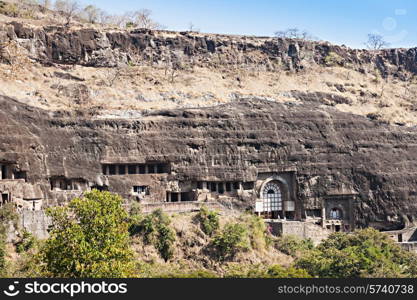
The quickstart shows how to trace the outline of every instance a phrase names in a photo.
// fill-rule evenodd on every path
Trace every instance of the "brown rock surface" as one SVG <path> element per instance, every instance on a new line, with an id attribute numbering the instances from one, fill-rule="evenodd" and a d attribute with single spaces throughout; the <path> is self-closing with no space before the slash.
<path id="1" fill-rule="evenodd" d="M 72 178 L 100 185 L 107 179 L 102 174 L 102 162 L 120 163 L 157 161 L 171 163 L 171 174 L 154 177 L 165 185 L 167 180 L 180 182 L 205 180 L 254 181 L 260 172 L 296 171 L 297 185 L 297 196 L 304 209 L 318 208 L 319 199 L 334 190 L 351 190 L 359 194 L 354 204 L 355 225 L 362 226 L 370 225 L 385 229 L 400 228 L 410 222 L 416 222 L 417 210 L 417 129 L 412 127 L 392 126 L 348 113 L 343 113 L 331 107 L 312 101 L 301 104 L 271 102 L 254 98 L 240 99 L 235 102 L 210 108 L 171 110 L 150 112 L 137 119 L 96 119 L 88 115 L 72 116 L 48 112 L 22 104 L 10 98 L 1 96 L 0 101 L 0 161 L 14 163 L 19 169 L 27 171 L 27 182 L 37 186 L 43 191 L 44 205 L 55 205 L 69 199 L 52 193 L 49 181 L 51 177 L 60 177 Z"/>

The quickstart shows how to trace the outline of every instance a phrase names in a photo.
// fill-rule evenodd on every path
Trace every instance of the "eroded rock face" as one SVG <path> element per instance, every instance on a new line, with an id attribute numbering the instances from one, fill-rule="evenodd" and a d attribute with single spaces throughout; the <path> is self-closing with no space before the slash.
<path id="1" fill-rule="evenodd" d="M 0 163 L 9 163 L 20 171 L 25 171 L 26 183 L 36 187 L 37 195 L 15 195 L 21 198 L 42 197 L 44 206 L 63 204 L 80 191 L 54 191 L 52 182 L 61 178 L 73 180 L 69 184 L 83 186 L 104 186 L 129 198 L 132 185 L 145 182 L 151 191 L 150 203 L 165 202 L 166 191 L 186 190 L 192 182 L 209 181 L 238 182 L 254 182 L 265 174 L 289 172 L 294 175 L 295 195 L 301 218 L 307 210 L 321 210 L 324 197 L 334 194 L 357 194 L 353 204 L 355 226 L 371 226 L 383 229 L 400 228 L 417 219 L 417 129 L 393 126 L 371 121 L 366 118 L 341 112 L 312 101 L 301 105 L 283 104 L 256 99 L 241 99 L 231 104 L 209 108 L 151 112 L 139 119 L 97 119 L 87 116 L 69 117 L 61 116 L 30 107 L 6 97 L 0 97 Z M 106 176 L 102 164 L 145 164 L 151 162 L 168 163 L 171 171 L 147 175 Z M 242 208 L 254 206 L 253 197 L 242 194 L 240 198 Z"/>
<path id="2" fill-rule="evenodd" d="M 93 29 L 87 29 L 69 30 L 64 27 L 52 26 L 33 28 L 17 22 L 13 22 L 0 28 L 0 42 L 15 40 L 30 51 L 32 57 L 45 63 L 76 64 L 99 67 L 111 67 L 121 63 L 134 62 L 150 62 L 157 65 L 168 65 L 181 68 L 181 65 L 210 66 L 227 65 L 255 66 L 260 69 L 271 70 L 283 69 L 298 71 L 310 66 L 334 64 L 354 69 L 362 72 L 379 70 L 382 76 L 391 75 L 405 80 L 409 73 L 417 74 L 417 48 L 407 49 L 392 49 L 376 51 L 357 50 L 322 42 L 314 42 L 298 40 L 204 34 L 185 32 L 180 33 L 176 32 L 140 30 L 130 32 L 122 31 L 100 31 Z M 329 53 L 333 54 L 333 61 L 329 62 Z"/>

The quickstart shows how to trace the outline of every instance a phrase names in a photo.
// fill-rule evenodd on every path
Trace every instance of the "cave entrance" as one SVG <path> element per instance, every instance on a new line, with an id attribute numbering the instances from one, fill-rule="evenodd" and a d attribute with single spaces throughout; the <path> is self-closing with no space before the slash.
<path id="1" fill-rule="evenodd" d="M 9 202 L 10 202 L 10 197 L 8 193 L 2 193 L 1 196 L 1 203 L 0 207 L 1 206 Z"/>

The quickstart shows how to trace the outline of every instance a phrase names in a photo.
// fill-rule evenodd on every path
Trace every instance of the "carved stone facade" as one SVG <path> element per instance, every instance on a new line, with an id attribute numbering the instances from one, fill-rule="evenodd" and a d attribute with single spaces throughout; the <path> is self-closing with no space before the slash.
<path id="1" fill-rule="evenodd" d="M 269 220 L 307 222 L 327 231 L 348 231 L 358 227 L 372 226 L 384 230 L 401 229 L 417 220 L 417 194 L 413 189 L 417 179 L 416 130 L 376 123 L 364 118 L 323 107 L 314 103 L 299 105 L 278 103 L 256 99 L 243 99 L 231 104 L 211 108 L 191 109 L 151 112 L 140 119 L 95 119 L 90 116 L 71 117 L 53 114 L 25 105 L 6 97 L 0 97 L 0 163 L 2 171 L 0 182 L 0 193 L 4 202 L 14 201 L 21 210 L 41 210 L 50 206 L 64 205 L 73 198 L 91 189 L 107 190 L 120 194 L 129 203 L 139 201 L 147 211 L 160 206 L 169 211 L 184 211 L 197 210 L 202 204 L 256 212 Z"/>

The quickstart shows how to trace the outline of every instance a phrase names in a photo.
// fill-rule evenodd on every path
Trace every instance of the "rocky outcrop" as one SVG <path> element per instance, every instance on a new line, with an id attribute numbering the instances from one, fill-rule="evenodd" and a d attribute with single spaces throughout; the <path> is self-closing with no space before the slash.
<path id="1" fill-rule="evenodd" d="M 409 49 L 392 49 L 373 51 L 351 49 L 344 46 L 337 46 L 324 42 L 314 42 L 300 40 L 219 35 L 184 32 L 154 31 L 144 30 L 128 31 L 100 31 L 93 29 L 78 29 L 70 30 L 64 27 L 53 26 L 39 27 L 32 27 L 16 22 L 5 25 L 0 26 L 0 42 L 14 40 L 27 49 L 33 58 L 44 63 L 77 64 L 88 66 L 103 67 L 115 66 L 120 63 L 149 63 L 155 65 L 166 65 L 173 68 L 181 68 L 188 65 L 199 66 L 249 66 L 269 70 L 293 70 L 298 71 L 316 65 L 339 65 L 362 72 L 379 70 L 382 76 L 390 75 L 406 80 L 408 73 L 417 74 L 417 48 Z"/>
<path id="2" fill-rule="evenodd" d="M 102 171 L 102 162 L 116 162 L 120 163 L 157 161 L 171 164 L 171 173 L 160 179 L 163 184 L 166 180 L 182 182 L 193 181 L 255 181 L 259 172 L 280 172 L 290 170 L 296 172 L 297 196 L 305 209 L 319 209 L 319 200 L 334 190 L 348 190 L 358 194 L 353 206 L 356 226 L 373 226 L 384 229 L 397 229 L 417 220 L 417 129 L 386 125 L 363 117 L 337 111 L 331 107 L 312 101 L 300 105 L 292 103 L 285 104 L 256 99 L 241 99 L 229 104 L 211 108 L 158 111 L 145 114 L 139 119 L 96 119 L 90 116 L 71 117 L 52 113 L 30 107 L 6 97 L 0 97 L 0 162 L 10 162 L 26 172 L 27 184 L 36 185 L 41 191 L 45 206 L 58 204 L 69 199 L 56 197 L 51 190 L 50 177 L 74 178 L 100 186 L 106 179 Z"/>

